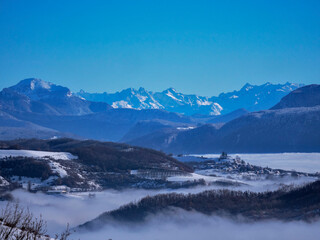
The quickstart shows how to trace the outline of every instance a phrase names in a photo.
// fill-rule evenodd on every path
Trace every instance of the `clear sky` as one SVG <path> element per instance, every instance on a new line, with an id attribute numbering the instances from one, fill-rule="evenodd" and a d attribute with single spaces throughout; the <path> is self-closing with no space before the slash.
<path id="1" fill-rule="evenodd" d="M 82 89 L 92 92 L 113 92 L 130 87 L 144 87 L 149 90 L 158 91 L 171 87 L 185 93 L 194 93 L 208 96 L 215 95 L 223 91 L 238 89 L 248 82 L 252 84 L 293 82 L 302 83 L 320 83 L 320 1 L 269 0 L 237 1 L 223 0 L 219 1 L 157 0 L 138 1 L 104 0 L 38 0 L 0 0 L 0 88 L 10 86 L 25 78 L 35 77 L 69 87 L 74 91 Z"/>

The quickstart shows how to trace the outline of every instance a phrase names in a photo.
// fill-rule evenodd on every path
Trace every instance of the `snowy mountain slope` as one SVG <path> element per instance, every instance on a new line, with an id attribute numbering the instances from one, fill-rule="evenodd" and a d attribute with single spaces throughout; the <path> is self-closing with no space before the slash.
<path id="1" fill-rule="evenodd" d="M 68 88 L 60 86 L 39 79 L 31 78 L 20 81 L 18 84 L 8 88 L 3 89 L 0 93 L 0 110 L 7 111 L 19 111 L 45 114 L 56 115 L 81 115 L 105 111 L 112 108 L 107 103 L 97 102 L 91 102 L 81 98 L 71 93 L 71 92 Z"/>
<path id="2" fill-rule="evenodd" d="M 82 97 L 88 100 L 93 101 L 97 101 L 109 103 L 115 108 L 123 108 L 146 109 L 165 109 L 162 105 L 155 100 L 151 92 L 146 91 L 144 88 L 140 88 L 137 90 L 132 88 L 128 88 L 120 92 L 117 92 L 113 94 L 109 94 L 105 92 L 100 94 L 101 93 L 88 93 L 82 90 L 77 94 Z"/>
<path id="3" fill-rule="evenodd" d="M 34 187 L 45 190 L 50 186 L 65 185 L 71 188 L 80 189 L 92 189 L 130 187 L 149 188 L 163 188 L 167 186 L 176 186 L 176 183 L 164 180 L 163 176 L 188 175 L 194 170 L 192 168 L 163 153 L 154 150 L 136 147 L 118 143 L 91 141 L 93 140 L 82 141 L 71 139 L 65 139 L 43 140 L 33 139 L 29 140 L 0 141 L 0 162 L 1 176 L 11 183 L 17 182 L 21 184 L 25 184 L 29 181 L 35 183 Z M 184 183 L 187 185 L 196 183 Z M 179 183 L 177 186 L 181 187 Z"/>
<path id="4" fill-rule="evenodd" d="M 265 110 L 270 108 L 280 101 L 282 97 L 286 96 L 287 94 L 296 89 L 303 86 L 303 84 L 296 84 L 288 82 L 284 84 L 272 84 L 268 82 L 262 85 L 257 85 L 245 84 L 239 91 L 235 91 L 227 93 L 221 93 L 218 97 L 214 97 L 210 98 L 210 101 L 214 101 L 221 105 L 223 109 L 222 113 L 225 114 L 233 111 L 237 109 L 244 108 L 250 112 L 255 111 Z"/>
<path id="5" fill-rule="evenodd" d="M 187 115 L 193 115 L 197 114 L 204 115 L 216 115 L 225 114 L 241 108 L 244 108 L 250 111 L 255 111 L 267 109 L 273 106 L 284 96 L 290 92 L 302 86 L 302 84 L 294 84 L 290 83 L 280 84 L 275 84 L 267 83 L 259 86 L 247 84 L 240 90 L 227 93 L 222 93 L 217 97 L 207 97 L 195 95 L 189 95 L 181 93 L 172 88 L 170 88 L 162 92 L 154 92 L 148 91 L 143 88 L 139 88 L 138 90 L 132 88 L 126 89 L 120 92 L 112 93 L 88 93 L 82 90 L 77 95 L 91 101 L 98 101 L 105 102 L 116 108 L 152 109 L 163 109 L 172 112 L 181 113 Z"/>
<path id="6" fill-rule="evenodd" d="M 118 92 L 109 94 L 105 92 L 100 94 L 101 93 L 87 93 L 82 90 L 77 94 L 82 97 L 88 100 L 93 101 L 100 101 L 108 103 L 115 108 L 123 108 L 146 109 L 163 109 L 168 111 L 173 112 L 181 113 L 187 115 L 199 114 L 212 115 L 220 115 L 221 107 L 217 104 L 209 101 L 207 97 L 203 97 L 195 95 L 186 95 L 178 92 L 174 89 L 170 88 L 162 92 L 156 93 L 148 91 L 143 88 L 139 88 L 138 90 L 131 88 Z"/>
<path id="7" fill-rule="evenodd" d="M 182 113 L 186 115 L 200 114 L 207 115 L 220 115 L 222 108 L 220 105 L 214 102 L 210 102 L 207 97 L 203 97 L 195 95 L 188 95 L 177 92 L 174 88 L 170 88 L 160 93 L 154 93 L 154 97 L 161 105 L 165 106 L 165 110 L 172 112 L 177 112 Z"/>

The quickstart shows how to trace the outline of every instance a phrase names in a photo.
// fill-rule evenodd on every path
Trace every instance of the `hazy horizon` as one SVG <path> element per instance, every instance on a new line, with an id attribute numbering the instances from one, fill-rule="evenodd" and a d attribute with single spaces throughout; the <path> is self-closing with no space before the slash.
<path id="1" fill-rule="evenodd" d="M 163 89 L 162 89 L 155 91 L 148 89 L 144 86 L 132 87 L 129 86 L 125 88 L 116 90 L 114 91 L 109 91 L 102 89 L 101 89 L 97 91 L 88 91 L 87 89 L 77 88 L 71 88 L 67 85 L 59 84 L 53 81 L 48 81 L 45 79 L 34 77 L 29 77 L 22 79 L 18 80 L 15 84 L 9 86 L 5 86 L 0 90 L 13 86 L 17 84 L 21 81 L 29 79 L 38 79 L 42 80 L 46 82 L 49 82 L 53 84 L 58 85 L 69 88 L 71 92 L 76 93 L 82 91 L 82 90 L 89 93 L 102 93 L 107 92 L 105 93 L 111 94 L 123 91 L 124 90 L 132 88 L 137 90 L 141 88 L 142 88 L 149 92 L 162 92 L 164 91 L 172 88 L 178 92 L 185 94 L 193 94 L 201 96 L 202 95 L 197 93 L 191 92 L 184 92 L 180 91 L 180 89 L 169 86 Z M 308 84 L 286 81 L 288 82 L 283 83 L 273 82 L 267 82 L 260 84 L 253 84 L 249 82 L 244 83 L 244 84 L 237 89 L 236 88 L 232 89 L 227 89 L 226 91 L 220 92 L 214 95 L 213 94 L 209 95 L 205 95 L 205 97 L 208 97 L 217 96 L 222 93 L 232 92 L 234 91 L 238 91 L 248 84 L 254 86 L 260 86 L 269 83 L 273 85 L 280 85 L 278 84 L 284 85 L 288 83 L 293 84 L 301 84 L 306 85 Z"/>

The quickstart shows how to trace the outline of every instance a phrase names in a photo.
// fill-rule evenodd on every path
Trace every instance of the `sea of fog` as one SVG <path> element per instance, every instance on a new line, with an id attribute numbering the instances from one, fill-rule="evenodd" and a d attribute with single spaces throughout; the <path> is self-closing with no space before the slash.
<path id="1" fill-rule="evenodd" d="M 207 216 L 194 212 L 188 212 L 181 210 L 173 214 L 165 212 L 150 216 L 146 223 L 135 225 L 129 225 L 117 223 L 95 231 L 79 232 L 73 232 L 69 239 L 78 240 L 106 240 L 110 239 L 115 240 L 161 240 L 165 239 L 170 240 L 192 240 L 197 239 L 206 240 L 217 239 L 232 240 L 230 239 L 241 240 L 258 239 L 263 240 L 286 239 L 297 240 L 303 239 L 314 240 L 319 239 L 320 231 L 320 221 L 309 223 L 298 221 L 288 222 L 284 222 L 276 220 L 263 221 L 252 223 L 246 223 L 241 221 L 241 216 L 237 221 L 226 218 L 214 216 Z M 48 231 L 51 235 L 63 231 L 67 223 L 74 227 L 96 217 L 105 211 L 114 209 L 128 202 L 139 199 L 145 196 L 165 192 L 167 190 L 157 191 L 136 190 L 114 191 L 106 191 L 97 193 L 95 198 L 89 198 L 87 193 L 59 196 L 47 195 L 39 193 L 34 194 L 19 190 L 13 192 L 14 198 L 19 199 L 21 206 L 27 206 L 30 210 L 36 216 L 42 215 L 47 221 Z M 189 189 L 179 190 L 179 192 L 198 192 L 205 189 L 200 188 L 195 189 Z M 1 207 L 5 206 L 5 202 L 1 202 Z"/>
<path id="2" fill-rule="evenodd" d="M 198 213 L 182 211 L 172 214 L 162 213 L 150 217 L 146 223 L 138 226 L 116 225 L 110 226 L 94 232 L 74 233 L 75 239 L 90 240 L 106 240 L 110 239 L 115 240 L 198 240 L 263 240 L 299 240 L 303 239 L 314 240 L 318 240 L 320 233 L 320 222 L 307 223 L 299 221 L 287 222 L 283 222 L 275 220 L 271 221 L 263 221 L 252 223 L 248 223 L 215 216 L 206 216 Z"/>
<path id="3" fill-rule="evenodd" d="M 311 173 L 320 172 L 320 153 L 285 153 L 251 154 L 244 154 L 230 154 L 230 156 L 234 157 L 237 155 L 242 159 L 247 162 L 254 165 L 265 167 L 269 167 L 279 169 L 289 170 L 293 170 Z M 190 155 L 200 157 L 202 156 L 206 158 L 216 158 L 220 156 L 220 154 L 194 154 Z"/>
<path id="4" fill-rule="evenodd" d="M 211 239 L 212 234 L 217 234 L 217 239 L 244 239 L 239 234 L 244 231 L 250 239 L 258 239 L 260 232 L 263 226 L 270 231 L 269 235 L 264 233 L 264 237 L 259 239 L 275 239 L 273 228 L 281 226 L 282 235 L 281 239 L 300 239 L 291 237 L 298 236 L 302 236 L 303 231 L 314 232 L 320 232 L 320 227 L 318 223 L 309 224 L 297 222 L 297 223 L 266 222 L 254 224 L 240 224 L 229 219 L 204 216 L 200 214 L 181 211 L 181 214 L 170 215 L 162 214 L 150 217 L 148 223 L 134 227 L 123 225 L 110 226 L 96 232 L 78 233 L 73 233 L 71 239 L 91 240 L 120 239 L 195 239 L 199 236 L 203 239 Z M 174 192 L 187 194 L 188 193 L 197 193 L 207 190 L 213 189 L 226 188 L 225 186 L 201 186 L 201 187 L 182 189 L 143 190 L 131 189 L 121 191 L 111 190 L 96 192 L 94 198 L 90 198 L 88 192 L 78 193 L 72 193 L 64 195 L 49 195 L 41 193 L 30 193 L 24 190 L 16 190 L 12 192 L 14 199 L 22 206 L 28 208 L 36 216 L 41 215 L 47 222 L 48 232 L 51 236 L 64 230 L 68 222 L 72 228 L 91 220 L 95 218 L 104 212 L 112 210 L 132 201 L 137 201 L 146 196 L 150 196 L 158 194 Z M 281 180 L 281 182 L 265 181 L 253 181 L 247 185 L 226 187 L 233 190 L 254 191 L 276 190 L 282 183 L 290 184 L 292 183 L 297 185 L 312 181 L 312 178 L 305 177 L 303 178 L 287 178 Z M 292 226 L 297 233 L 292 235 L 289 230 Z M 0 207 L 4 208 L 7 202 L 0 202 Z M 233 234 L 238 235 L 237 238 L 232 238 Z M 232 228 L 232 231 L 227 231 L 228 228 Z M 202 231 L 200 236 L 198 232 Z"/>
<path id="5" fill-rule="evenodd" d="M 160 213 L 149 217 L 147 223 L 135 226 L 120 224 L 109 226 L 94 232 L 74 232 L 69 239 L 92 240 L 131 240 L 140 239 L 150 240 L 165 239 L 169 240 L 218 239 L 259 239 L 263 240 L 284 239 L 319 239 L 320 233 L 320 222 L 307 223 L 298 221 L 294 222 L 267 221 L 252 223 L 246 223 L 215 216 L 205 216 L 199 213 L 181 211 L 177 214 Z M 111 190 L 96 192 L 94 198 L 90 198 L 88 193 L 72 193 L 64 195 L 49 195 L 41 193 L 30 193 L 23 190 L 16 190 L 12 192 L 14 199 L 19 202 L 21 206 L 26 207 L 36 216 L 41 215 L 47 221 L 48 231 L 51 236 L 64 230 L 68 222 L 72 228 L 95 218 L 104 212 L 112 210 L 132 201 L 137 201 L 146 196 L 150 196 L 162 193 L 176 192 L 181 193 L 197 193 L 206 190 L 222 188 L 226 186 L 202 186 L 197 188 L 181 189 L 143 190 L 131 189 L 119 191 Z M 313 172 L 320 171 L 320 153 L 285 153 L 283 154 L 238 154 L 242 159 L 256 165 L 268 166 L 273 168 L 294 169 L 300 171 Z M 277 181 L 267 180 L 249 181 L 244 185 L 226 187 L 235 190 L 263 191 L 276 189 L 282 184 L 301 184 L 314 181 L 311 177 L 294 178 L 288 177 Z M 201 156 L 213 158 L 220 155 L 206 154 Z M 5 206 L 7 202 L 0 202 L 1 209 Z"/>

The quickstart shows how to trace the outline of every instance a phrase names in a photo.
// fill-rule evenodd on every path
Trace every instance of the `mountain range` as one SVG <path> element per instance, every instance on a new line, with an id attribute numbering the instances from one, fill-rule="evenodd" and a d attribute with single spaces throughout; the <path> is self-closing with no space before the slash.
<path id="1" fill-rule="evenodd" d="M 180 114 L 154 109 L 148 109 L 139 111 L 134 109 L 115 109 L 107 103 L 89 101 L 72 93 L 67 87 L 60 86 L 38 79 L 31 78 L 20 81 L 18 84 L 8 88 L 4 88 L 0 93 L 0 138 L 6 140 L 10 139 L 35 137 L 38 138 L 67 137 L 116 141 L 120 139 L 136 122 L 145 120 L 158 119 L 168 121 L 171 123 L 189 124 L 193 122 L 190 118 Z"/>
<path id="2" fill-rule="evenodd" d="M 195 95 L 185 94 L 179 92 L 173 88 L 170 88 L 161 92 L 152 92 L 142 88 L 137 89 L 130 88 L 114 93 L 89 93 L 82 90 L 76 94 L 90 101 L 103 102 L 110 104 L 115 108 L 151 109 L 162 109 L 171 112 L 181 113 L 185 115 L 215 115 L 226 114 L 243 107 L 249 111 L 257 111 L 270 108 L 280 101 L 280 99 L 292 91 L 304 85 L 302 84 L 294 84 L 288 82 L 284 84 L 273 84 L 267 83 L 259 86 L 255 85 L 245 84 L 240 90 L 227 93 L 222 93 L 216 97 L 207 97 Z"/>
<path id="3" fill-rule="evenodd" d="M 173 89 L 169 89 L 161 93 L 148 92 L 141 88 L 137 91 L 133 89 L 123 91 L 112 95 L 104 94 L 90 95 L 82 91 L 82 95 L 72 93 L 68 88 L 43 81 L 43 80 L 31 78 L 20 81 L 17 85 L 3 89 L 0 93 L 0 139 L 4 140 L 22 138 L 39 138 L 43 139 L 68 137 L 82 139 L 91 139 L 124 142 L 134 145 L 156 149 L 174 153 L 196 153 L 228 151 L 233 152 L 263 152 L 300 151 L 319 151 L 320 94 L 319 85 L 310 85 L 296 89 L 301 85 L 287 83 L 281 86 L 268 83 L 259 86 L 254 86 L 247 84 L 238 91 L 221 94 L 217 97 L 208 98 L 179 93 Z M 130 99 L 130 109 L 126 104 L 118 105 L 113 102 L 107 103 L 91 96 L 101 97 L 108 96 L 120 101 L 120 95 L 124 99 Z M 265 108 L 260 111 L 250 112 L 261 108 Z M 134 103 L 133 99 L 141 99 Z"/>
<path id="4" fill-rule="evenodd" d="M 233 152 L 300 152 L 318 152 L 320 148 L 320 85 L 313 84 L 300 88 L 292 92 L 285 97 L 277 104 L 269 110 L 248 113 L 237 118 L 222 125 L 211 124 L 207 124 L 191 129 L 187 129 L 183 131 L 176 129 L 163 129 L 126 141 L 130 144 L 147 147 L 174 153 L 212 153 L 224 151 Z"/>

